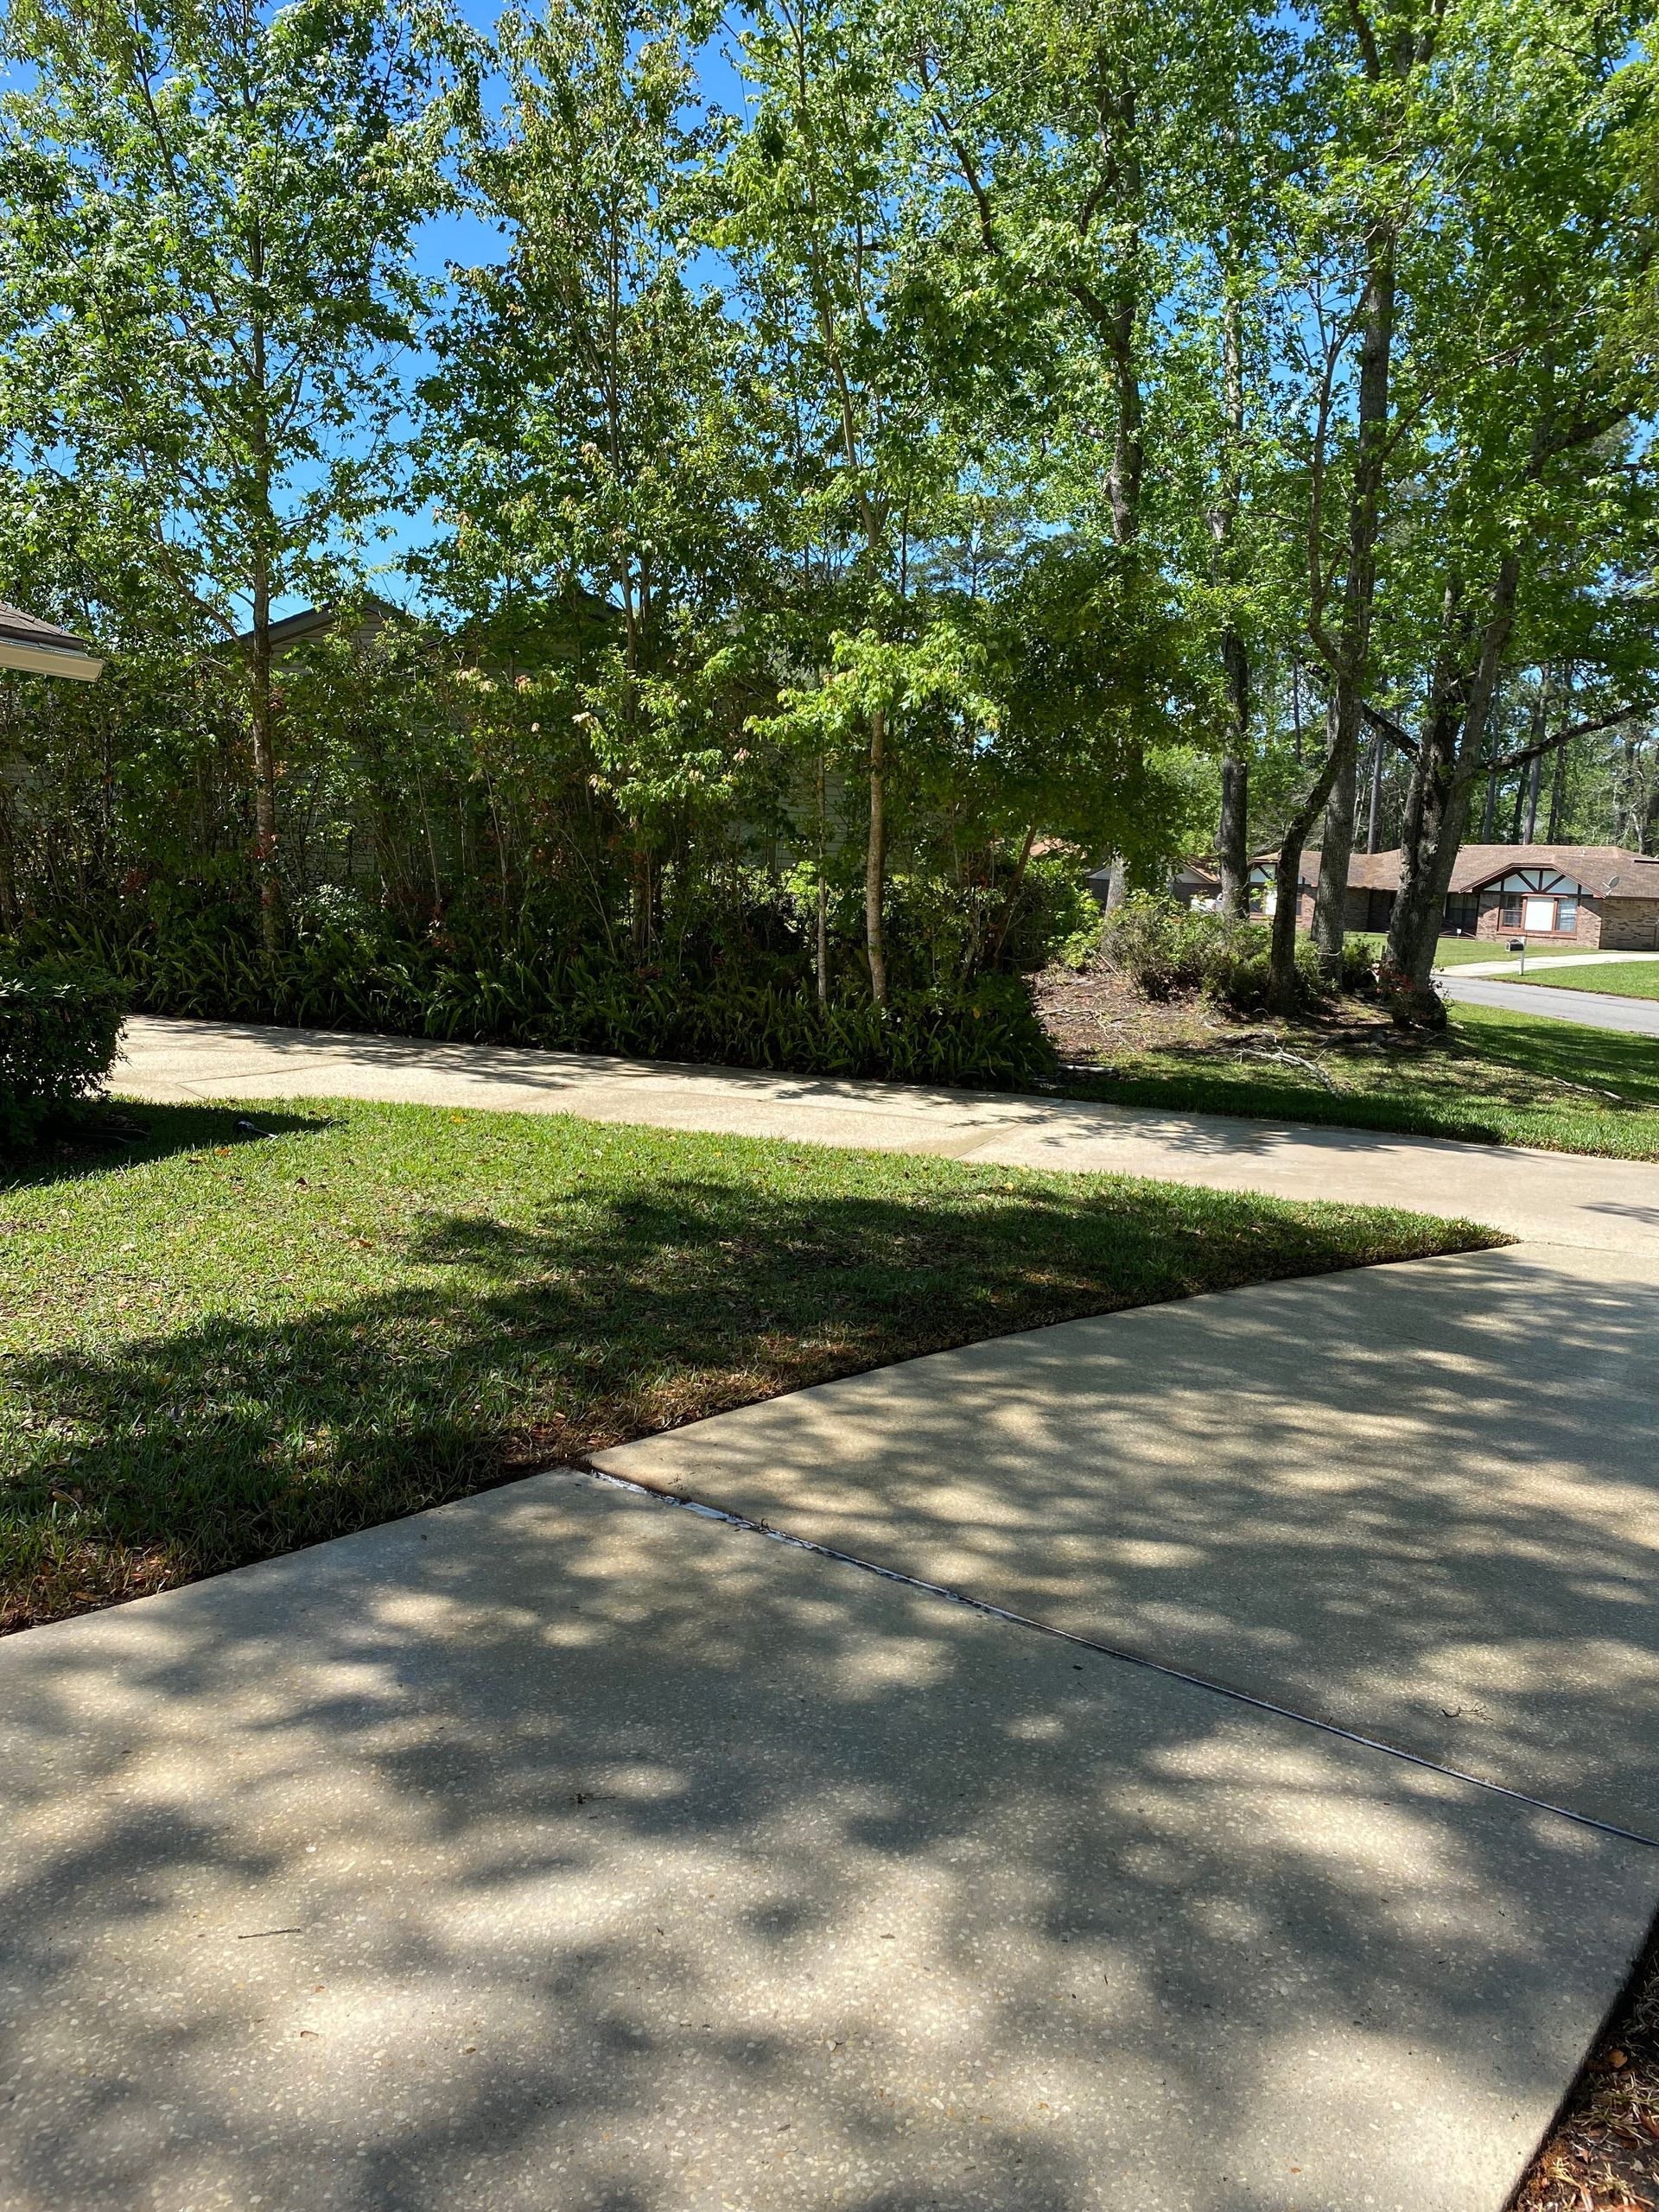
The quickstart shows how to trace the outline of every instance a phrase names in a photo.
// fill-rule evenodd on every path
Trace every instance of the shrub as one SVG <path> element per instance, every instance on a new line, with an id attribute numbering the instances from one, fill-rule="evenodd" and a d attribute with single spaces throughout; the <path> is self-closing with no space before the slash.
<path id="1" fill-rule="evenodd" d="M 1166 899 L 1134 893 L 1106 921 L 1102 950 L 1150 999 L 1165 999 L 1181 990 L 1201 990 L 1205 996 L 1240 1014 L 1257 1013 L 1267 1005 L 1271 933 L 1268 925 L 1215 912 L 1185 910 Z M 1299 995 L 1305 1005 L 1330 996 L 1332 986 L 1309 938 L 1299 935 L 1294 957 Z M 1376 988 L 1376 966 L 1367 946 L 1351 943 L 1344 946 L 1338 987 L 1347 992 L 1368 992 Z"/>
<path id="2" fill-rule="evenodd" d="M 100 1087 L 114 1058 L 125 1001 L 124 989 L 111 976 L 99 968 L 59 958 L 0 968 L 0 1147 L 20 1147 L 32 1141 L 48 1122 Z"/>
<path id="3" fill-rule="evenodd" d="M 76 934 L 79 950 L 104 959 L 125 982 L 135 1006 L 151 1013 L 603 1052 L 818 1074 L 1007 1087 L 1047 1073 L 1054 1053 L 1020 977 L 990 973 L 968 983 L 898 978 L 885 1013 L 870 1001 L 860 972 L 843 963 L 844 987 L 820 1007 L 810 971 L 798 956 L 753 950 L 740 961 L 719 951 L 638 964 L 594 948 L 575 954 L 526 938 L 505 946 L 456 929 L 412 939 L 393 934 L 370 912 L 346 910 L 302 916 L 276 957 L 206 913 L 166 929 L 130 935 L 85 926 Z"/>
<path id="4" fill-rule="evenodd" d="M 1350 937 L 1345 939 L 1342 953 L 1341 988 L 1350 995 L 1366 996 L 1374 994 L 1378 987 L 1379 958 L 1365 939 Z"/>
<path id="5" fill-rule="evenodd" d="M 1149 998 L 1165 999 L 1181 990 L 1200 989 L 1230 1004 L 1250 1005 L 1265 995 L 1268 931 L 1263 926 L 1217 912 L 1184 909 L 1167 899 L 1135 893 L 1107 918 L 1102 939 L 1103 952 Z"/>

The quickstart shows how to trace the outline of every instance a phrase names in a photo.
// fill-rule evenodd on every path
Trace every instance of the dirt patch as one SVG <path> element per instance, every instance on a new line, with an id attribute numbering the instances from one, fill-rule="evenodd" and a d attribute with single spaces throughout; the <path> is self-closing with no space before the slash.
<path id="1" fill-rule="evenodd" d="M 1419 1033 L 1402 1032 L 1379 1008 L 1358 999 L 1342 999 L 1292 1021 L 1233 1014 L 1193 991 L 1148 1001 L 1126 976 L 1101 962 L 1082 970 L 1052 968 L 1033 979 L 1033 1002 L 1064 1065 L 1080 1067 L 1108 1066 L 1117 1058 L 1150 1052 L 1193 1058 L 1236 1058 L 1241 1052 L 1334 1048 L 1416 1059 L 1433 1048 L 1433 1041 Z"/>
<path id="2" fill-rule="evenodd" d="M 1120 1053 L 1205 1044 L 1218 1033 L 1242 1034 L 1246 1027 L 1208 1006 L 1196 992 L 1157 1003 L 1147 1001 L 1124 976 L 1100 963 L 1079 972 L 1065 968 L 1051 969 L 1035 978 L 1033 994 L 1037 1010 L 1064 1063 L 1091 1065 Z"/>

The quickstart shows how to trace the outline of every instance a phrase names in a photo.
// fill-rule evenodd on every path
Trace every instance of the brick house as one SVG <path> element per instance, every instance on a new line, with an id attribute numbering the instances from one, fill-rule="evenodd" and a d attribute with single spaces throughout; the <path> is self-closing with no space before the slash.
<path id="1" fill-rule="evenodd" d="M 1518 935 L 1533 944 L 1623 950 L 1659 950 L 1659 860 L 1612 847 L 1471 844 L 1459 851 L 1446 904 L 1442 933 L 1499 941 Z M 1351 857 L 1344 920 L 1348 929 L 1378 932 L 1387 928 L 1400 880 L 1401 853 L 1395 850 Z M 1316 849 L 1304 855 L 1299 893 L 1299 927 L 1311 926 L 1320 856 Z M 1265 885 L 1270 861 L 1260 870 Z"/>

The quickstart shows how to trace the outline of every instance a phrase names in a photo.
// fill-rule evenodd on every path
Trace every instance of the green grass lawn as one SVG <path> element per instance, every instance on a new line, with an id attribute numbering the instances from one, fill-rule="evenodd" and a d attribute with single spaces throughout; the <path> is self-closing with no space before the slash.
<path id="1" fill-rule="evenodd" d="M 1458 1004 L 1444 1039 L 1403 1037 L 1380 1027 L 1362 1040 L 1309 1025 L 1293 1026 L 1264 1043 L 1260 1030 L 1236 1036 L 1221 1029 L 1201 1043 L 1115 1053 L 1096 1075 L 1070 1074 L 1067 1093 L 1177 1110 L 1198 1110 L 1400 1131 L 1643 1160 L 1659 1160 L 1659 1040 L 1497 1009 Z"/>
<path id="2" fill-rule="evenodd" d="M 1541 987 L 1551 987 L 1637 998 L 1659 999 L 1659 961 L 1620 963 L 1610 962 L 1604 964 L 1516 976 L 1512 980 Z"/>
<path id="3" fill-rule="evenodd" d="M 1437 939 L 1434 964 L 1440 968 L 1448 968 L 1476 963 L 1502 960 L 1507 956 L 1503 942 L 1484 941 L 1471 938 L 1443 937 Z M 1351 932 L 1351 941 L 1364 944 L 1375 955 L 1380 952 L 1386 940 L 1380 933 Z"/>
<path id="4" fill-rule="evenodd" d="M 1295 1205 L 1151 1184 L 531 1117 L 367 1103 L 243 1109 L 271 1135 L 248 1135 L 232 1109 L 125 1108 L 144 1136 L 125 1154 L 72 1157 L 0 1183 L 5 1296 L 0 1316 L 0 1620 L 14 1627 L 162 1586 L 455 1497 L 520 1471 L 814 1381 L 1012 1330 L 1250 1281 L 1500 1242 L 1474 1229 L 1373 1210 Z"/>

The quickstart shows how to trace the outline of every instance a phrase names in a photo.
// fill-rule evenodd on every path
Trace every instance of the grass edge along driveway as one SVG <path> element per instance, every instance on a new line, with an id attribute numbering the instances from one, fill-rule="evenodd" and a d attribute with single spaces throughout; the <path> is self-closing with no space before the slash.
<path id="1" fill-rule="evenodd" d="M 16 1628 L 152 1591 L 397 1516 L 633 1436 L 840 1375 L 1046 1323 L 1273 1279 L 1504 1243 L 1476 1226 L 1360 1207 L 1306 1205 L 1137 1181 L 524 1116 L 339 1101 L 259 1107 L 126 1109 L 131 1147 L 81 1151 L 0 1179 L 0 1623 Z"/>

